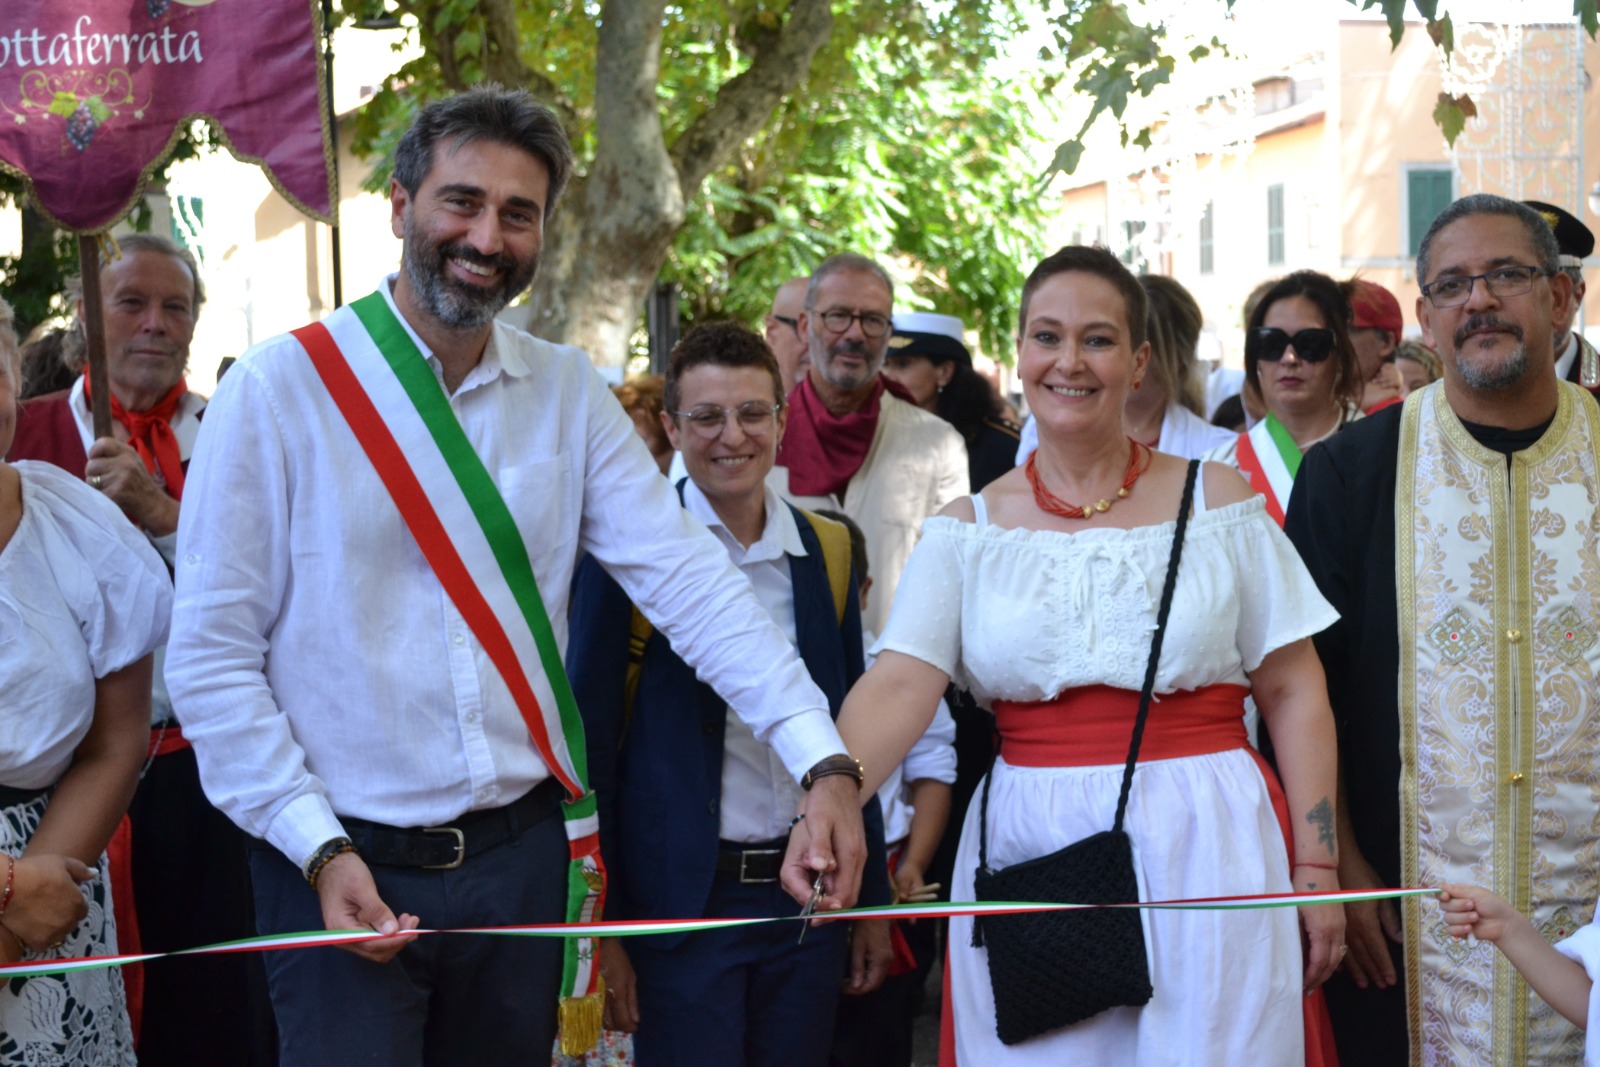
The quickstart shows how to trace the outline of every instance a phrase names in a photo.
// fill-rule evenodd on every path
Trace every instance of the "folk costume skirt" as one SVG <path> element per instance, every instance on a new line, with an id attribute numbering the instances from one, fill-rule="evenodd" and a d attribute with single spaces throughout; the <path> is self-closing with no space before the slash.
<path id="1" fill-rule="evenodd" d="M 1145 911 L 1144 916 L 1154 998 L 1142 1008 L 1115 1008 L 1082 1023 L 1010 1047 L 996 1035 L 986 948 L 971 947 L 971 918 L 950 919 L 949 980 L 955 1062 L 963 1066 L 1052 1063 L 1106 1063 L 1195 1067 L 1246 1063 L 1290 1067 L 1305 1062 L 1300 933 L 1295 909 L 1242 911 Z M 1274 802 L 1275 781 L 1246 741 L 1242 719 L 1244 686 L 1214 686 L 1193 692 L 1159 696 L 1150 714 L 1125 818 L 1144 901 L 1285 892 L 1291 888 L 1285 835 Z M 1111 827 L 1139 694 L 1105 687 L 1086 687 L 1039 704 L 996 704 L 1002 749 L 992 771 L 987 858 L 995 869 L 1036 858 Z M 972 900 L 979 816 L 976 804 L 968 811 L 955 867 L 952 900 Z"/>
<path id="2" fill-rule="evenodd" d="M 32 1067 L 39 1064 L 58 1064 L 64 1067 L 133 1067 L 135 1060 L 132 1032 L 126 1005 L 121 968 L 114 967 L 53 976 L 14 978 L 0 983 L 0 1067 Z M 107 860 L 102 854 L 95 877 L 80 885 L 88 905 L 88 915 L 55 949 L 24 955 L 26 961 L 114 954 L 118 951 Z M 13 857 L 20 856 L 40 823 L 51 793 L 0 809 L 0 851 Z"/>

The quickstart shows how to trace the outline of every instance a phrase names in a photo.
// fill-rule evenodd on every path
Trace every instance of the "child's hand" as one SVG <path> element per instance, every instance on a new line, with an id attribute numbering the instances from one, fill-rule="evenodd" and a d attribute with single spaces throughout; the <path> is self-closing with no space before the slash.
<path id="1" fill-rule="evenodd" d="M 1458 939 L 1471 935 L 1483 941 L 1496 942 L 1505 936 L 1514 922 L 1522 917 L 1507 901 L 1487 889 L 1471 885 L 1452 884 L 1444 886 L 1439 898 L 1444 921 L 1450 934 Z"/>

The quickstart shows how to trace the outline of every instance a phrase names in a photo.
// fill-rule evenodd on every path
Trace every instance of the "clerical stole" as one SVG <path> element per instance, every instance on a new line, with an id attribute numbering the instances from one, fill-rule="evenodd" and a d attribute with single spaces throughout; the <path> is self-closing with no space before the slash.
<path id="1" fill-rule="evenodd" d="M 1409 397 L 1402 417 L 1396 501 L 1396 558 L 1400 644 L 1401 858 L 1405 886 L 1467 882 L 1489 887 L 1513 903 L 1552 942 L 1590 921 L 1600 883 L 1600 572 L 1600 410 L 1574 386 L 1562 383 L 1554 421 L 1538 442 L 1508 458 L 1475 442 L 1448 406 L 1442 385 Z M 1404 901 L 1407 995 L 1413 1064 L 1533 1065 L 1583 1062 L 1584 1036 L 1538 998 L 1491 945 L 1450 939 L 1434 900 Z"/>

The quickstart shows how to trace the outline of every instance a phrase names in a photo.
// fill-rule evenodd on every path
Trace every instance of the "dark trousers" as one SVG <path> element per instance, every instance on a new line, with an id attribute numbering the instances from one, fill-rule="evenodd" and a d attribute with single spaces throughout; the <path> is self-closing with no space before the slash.
<path id="1" fill-rule="evenodd" d="M 441 934 L 420 936 L 387 964 L 372 963 L 334 946 L 266 953 L 267 974 L 280 1032 L 280 1054 L 283 1067 L 366 1064 L 378 1067 L 519 1067 L 548 1062 L 555 1034 L 563 942 L 556 938 Z M 411 913 L 429 929 L 559 922 L 565 919 L 568 849 L 561 815 L 555 811 L 511 840 L 472 857 L 454 871 L 372 866 L 378 893 L 396 914 Z M 293 864 L 275 850 L 257 847 L 250 855 L 261 934 L 323 929 L 319 899 Z"/>
<path id="2" fill-rule="evenodd" d="M 823 1067 L 827 1060 L 837 1001 L 847 959 L 846 923 L 811 928 L 800 945 L 798 922 L 772 924 L 692 933 L 666 948 L 654 937 L 630 938 L 626 946 L 637 975 L 640 1019 L 635 1048 L 638 1067 Z M 719 878 L 714 882 L 705 917 L 765 917 L 797 914 L 800 906 L 775 883 L 750 885 Z"/>
<path id="3" fill-rule="evenodd" d="M 1406 991 L 1404 961 L 1400 946 L 1390 943 L 1390 949 L 1398 980 L 1395 986 L 1381 990 L 1371 986 L 1364 990 L 1359 988 L 1342 972 L 1337 973 L 1323 986 L 1341 1063 L 1358 1067 L 1408 1067 L 1411 1061 L 1406 1010 Z"/>
<path id="4" fill-rule="evenodd" d="M 131 873 L 142 948 L 147 952 L 167 952 L 255 936 L 255 922 L 245 833 L 208 802 L 201 788 L 193 750 L 184 749 L 154 758 L 141 780 L 129 809 L 131 832 Z M 276 1062 L 276 1035 L 261 956 L 247 953 L 157 959 L 144 964 L 144 997 L 138 1056 L 142 1067 L 191 1067 L 198 1064 L 229 1064 L 235 1067 L 269 1067 Z"/>
<path id="5" fill-rule="evenodd" d="M 917 965 L 907 972 L 887 977 L 879 988 L 868 994 L 840 997 L 830 1059 L 830 1067 L 908 1067 L 913 1058 L 913 1031 L 916 1018 L 922 1008 L 927 977 L 938 951 L 936 921 L 925 919 L 913 924 L 902 922 L 896 924 L 912 953 Z"/>

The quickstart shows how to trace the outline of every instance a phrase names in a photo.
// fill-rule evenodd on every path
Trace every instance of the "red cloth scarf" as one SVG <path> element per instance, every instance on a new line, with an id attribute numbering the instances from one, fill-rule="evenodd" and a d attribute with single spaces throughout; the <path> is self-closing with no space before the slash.
<path id="1" fill-rule="evenodd" d="M 797 384 L 788 396 L 790 414 L 777 457 L 777 464 L 788 469 L 790 491 L 796 496 L 828 496 L 843 493 L 851 479 L 864 462 L 875 436 L 885 384 L 883 377 L 878 378 L 866 400 L 856 411 L 840 415 L 832 414 L 815 391 L 808 375 Z"/>
<path id="2" fill-rule="evenodd" d="M 124 408 L 113 390 L 110 400 L 112 416 L 127 429 L 131 445 L 143 461 L 148 471 L 153 475 L 159 470 L 168 494 L 181 501 L 184 479 L 180 445 L 170 423 L 187 388 L 186 382 L 182 379 L 151 409 L 141 412 L 131 412 Z M 85 400 L 91 401 L 88 377 L 85 369 Z"/>

